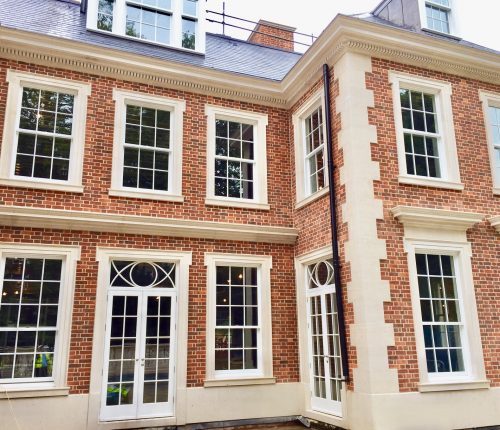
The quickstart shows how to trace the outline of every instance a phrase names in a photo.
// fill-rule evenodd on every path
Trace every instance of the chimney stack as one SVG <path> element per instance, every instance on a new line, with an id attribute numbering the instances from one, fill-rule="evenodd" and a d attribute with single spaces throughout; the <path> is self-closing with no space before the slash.
<path id="1" fill-rule="evenodd" d="M 283 25 L 263 20 L 259 20 L 256 26 L 250 35 L 247 41 L 254 43 L 294 52 L 294 33 L 296 28 Z"/>

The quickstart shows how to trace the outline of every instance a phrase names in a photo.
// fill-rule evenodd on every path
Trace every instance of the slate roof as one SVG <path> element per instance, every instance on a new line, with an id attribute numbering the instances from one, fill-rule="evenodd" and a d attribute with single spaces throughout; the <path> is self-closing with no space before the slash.
<path id="1" fill-rule="evenodd" d="M 76 3 L 57 0 L 0 0 L 0 26 L 10 28 L 28 31 L 43 35 L 52 36 L 101 47 L 106 47 L 144 56 L 239 74 L 268 80 L 281 81 L 300 58 L 301 54 L 263 46 L 221 35 L 208 33 L 206 37 L 206 51 L 205 55 L 187 52 L 168 47 L 164 47 L 86 30 L 86 15 L 80 13 L 80 6 Z"/>

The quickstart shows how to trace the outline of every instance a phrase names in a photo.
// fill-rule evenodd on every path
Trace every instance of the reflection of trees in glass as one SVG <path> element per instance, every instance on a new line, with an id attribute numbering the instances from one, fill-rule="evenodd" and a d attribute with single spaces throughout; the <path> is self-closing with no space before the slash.
<path id="1" fill-rule="evenodd" d="M 183 33 L 182 43 L 182 47 L 189 49 L 195 49 L 195 35 L 191 33 Z"/>
<path id="2" fill-rule="evenodd" d="M 99 0 L 98 11 L 97 28 L 101 30 L 108 31 L 112 31 L 113 11 L 113 0 Z"/>
<path id="3" fill-rule="evenodd" d="M 139 31 L 136 29 L 136 25 L 137 23 L 133 21 L 127 21 L 126 26 L 126 32 L 125 30 L 126 35 L 136 37 L 140 37 Z"/>

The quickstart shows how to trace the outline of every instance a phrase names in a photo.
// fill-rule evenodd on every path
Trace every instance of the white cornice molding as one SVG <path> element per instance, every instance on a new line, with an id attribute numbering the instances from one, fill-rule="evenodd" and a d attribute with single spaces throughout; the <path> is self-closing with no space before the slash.
<path id="1" fill-rule="evenodd" d="M 69 40 L 36 34 L 24 31 L 9 29 L 0 26 L 0 56 L 6 58 L 99 75 L 198 93 L 284 108 L 286 101 L 282 98 L 280 82 L 206 68 L 128 53 L 111 48 L 106 48 Z"/>
<path id="2" fill-rule="evenodd" d="M 500 85 L 500 55 L 466 46 L 459 45 L 455 42 L 431 37 L 395 27 L 370 22 L 356 18 L 338 15 L 287 75 L 283 81 L 283 90 L 289 106 L 298 100 L 305 89 L 320 78 L 322 74 L 322 65 L 326 63 L 332 65 L 346 52 L 355 52 L 400 63 L 407 64 L 478 80 L 482 80 Z"/>
<path id="3" fill-rule="evenodd" d="M 62 230 L 73 230 L 146 235 L 197 238 L 223 240 L 290 244 L 294 244 L 299 232 L 294 228 L 228 223 L 174 219 L 155 217 L 113 214 L 78 211 L 73 211 L 12 206 L 0 206 L 0 225 L 14 227 L 47 228 Z"/>
<path id="4" fill-rule="evenodd" d="M 483 220 L 485 216 L 481 214 L 437 209 L 403 206 L 397 206 L 390 210 L 394 217 L 406 227 L 413 227 L 433 229 L 461 231 L 465 231 Z"/>
<path id="5" fill-rule="evenodd" d="M 492 217 L 488 220 L 492 227 L 494 227 L 500 234 L 500 215 L 498 216 Z"/>
<path id="6" fill-rule="evenodd" d="M 291 70 L 281 82 L 257 78 L 229 72 L 158 59 L 55 37 L 36 34 L 24 31 L 0 27 L 0 56 L 8 58 L 133 81 L 238 100 L 284 108 L 290 108 L 322 75 L 322 64 L 333 65 L 345 52 L 356 52 L 366 55 L 500 85 L 500 54 L 461 45 L 449 40 L 430 37 L 422 34 L 342 15 L 338 15 Z"/>

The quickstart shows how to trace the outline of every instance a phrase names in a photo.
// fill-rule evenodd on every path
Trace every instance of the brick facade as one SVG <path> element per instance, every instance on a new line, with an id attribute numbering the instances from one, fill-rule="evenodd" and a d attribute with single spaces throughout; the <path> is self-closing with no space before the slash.
<path id="1" fill-rule="evenodd" d="M 271 285 L 273 375 L 277 384 L 309 384 L 300 378 L 303 367 L 297 298 L 296 258 L 331 245 L 329 195 L 325 194 L 303 206 L 296 208 L 295 138 L 293 116 L 315 94 L 323 89 L 323 80 L 318 78 L 289 108 L 273 107 L 61 69 L 0 58 L 0 124 L 4 124 L 7 94 L 6 71 L 14 70 L 90 83 L 93 88 L 88 100 L 83 176 L 83 194 L 0 185 L 0 205 L 65 210 L 262 226 L 295 228 L 299 234 L 295 244 L 285 245 L 271 243 L 78 231 L 1 226 L 0 243 L 79 245 L 82 251 L 77 270 L 67 381 L 71 394 L 90 394 L 92 355 L 98 275 L 97 247 L 171 251 L 192 251 L 193 259 L 189 274 L 187 389 L 202 389 L 206 378 L 207 273 L 203 258 L 207 252 L 272 256 Z M 387 258 L 380 260 L 381 284 L 388 281 L 391 301 L 385 301 L 383 308 L 384 324 L 394 330 L 394 346 L 388 346 L 388 369 L 397 373 L 399 391 L 390 395 L 417 394 L 420 380 L 407 256 L 403 246 L 404 228 L 389 211 L 399 205 L 485 214 L 484 221 L 468 231 L 467 237 L 472 245 L 472 267 L 486 374 L 492 388 L 500 387 L 500 324 L 498 319 L 500 272 L 497 268 L 500 251 L 500 234 L 485 219 L 500 213 L 500 197 L 492 194 L 491 167 L 487 144 L 484 116 L 478 90 L 500 94 L 500 87 L 475 80 L 401 64 L 378 58 L 371 58 L 372 72 L 366 74 L 366 88 L 353 88 L 352 93 L 374 98 L 373 107 L 368 107 L 368 126 L 376 128 L 377 141 L 371 144 L 371 159 L 380 171 L 380 178 L 373 180 L 374 200 L 383 202 L 383 219 L 377 220 L 377 240 L 385 241 Z M 115 88 L 186 101 L 183 130 L 182 191 L 185 201 L 181 203 L 126 197 L 110 197 L 115 107 L 112 94 Z M 398 159 L 392 89 L 387 76 L 390 70 L 451 83 L 453 116 L 461 178 L 466 189 L 458 191 L 398 183 Z M 268 115 L 267 138 L 267 163 L 269 210 L 249 209 L 206 205 L 207 125 L 205 110 L 207 104 Z M 347 396 L 358 395 L 354 374 L 363 352 L 357 350 L 350 338 L 353 327 L 364 329 L 355 312 L 354 298 L 349 296 L 347 287 L 356 277 L 351 269 L 346 250 L 349 244 L 349 221 L 345 212 L 348 198 L 347 186 L 342 185 L 341 169 L 346 168 L 345 145 L 356 145 L 357 141 L 340 141 L 344 123 L 337 101 L 340 96 L 339 78 L 331 67 L 331 101 L 335 190 L 337 200 L 339 251 L 350 370 Z M 253 33 L 249 41 L 293 51 L 293 30 L 261 21 L 255 30 L 283 37 L 285 41 Z"/>
<path id="2" fill-rule="evenodd" d="M 370 112 L 370 120 L 378 129 L 378 143 L 373 146 L 373 159 L 380 163 L 381 178 L 376 184 L 376 196 L 384 202 L 384 220 L 378 223 L 379 236 L 387 241 L 387 260 L 382 262 L 382 276 L 391 284 L 391 302 L 386 304 L 385 310 L 386 320 L 394 325 L 396 345 L 390 348 L 390 365 L 398 370 L 400 391 L 416 391 L 419 379 L 409 283 L 408 262 L 403 247 L 403 226 L 394 219 L 389 210 L 398 205 L 483 213 L 488 218 L 500 212 L 500 198 L 492 194 L 492 178 L 484 116 L 478 90 L 500 93 L 500 87 L 451 75 L 403 65 L 379 59 L 373 59 L 373 73 L 367 76 L 367 86 L 375 92 L 375 106 Z M 465 186 L 464 191 L 457 191 L 418 186 L 398 184 L 399 174 L 391 87 L 388 82 L 388 70 L 401 72 L 451 83 L 453 115 L 461 178 Z M 500 235 L 485 221 L 468 231 L 468 239 L 472 244 L 472 266 L 487 376 L 493 386 L 499 386 L 500 376 L 497 357 L 500 331 L 500 326 L 495 315 L 498 303 L 493 292 L 500 283 L 500 272 L 495 270 L 500 252 Z"/>

